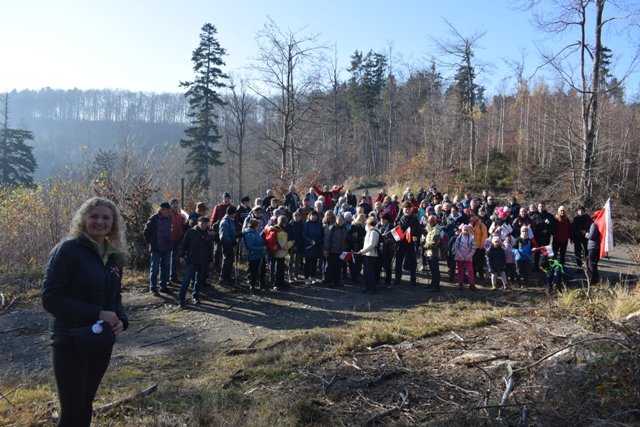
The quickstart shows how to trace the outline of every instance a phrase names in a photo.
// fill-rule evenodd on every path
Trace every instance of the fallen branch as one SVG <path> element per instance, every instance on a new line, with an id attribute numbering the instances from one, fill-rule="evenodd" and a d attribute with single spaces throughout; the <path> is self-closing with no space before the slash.
<path id="1" fill-rule="evenodd" d="M 369 426 L 374 424 L 378 421 L 396 412 L 401 410 L 408 405 L 408 392 L 405 388 L 403 391 L 399 393 L 401 399 L 400 403 L 388 409 L 369 418 L 365 423 L 365 425 Z"/>
<path id="2" fill-rule="evenodd" d="M 229 350 L 225 352 L 225 355 L 231 356 L 249 354 L 253 354 L 258 352 L 267 351 L 271 350 L 287 341 L 286 339 L 281 340 L 267 346 L 263 348 L 257 348 L 253 347 L 257 341 L 257 339 L 248 346 L 249 347 L 243 348 L 234 348 Z"/>
<path id="3" fill-rule="evenodd" d="M 544 361 L 561 352 L 573 347 L 584 344 L 593 342 L 602 341 L 609 341 L 617 344 L 623 347 L 630 352 L 634 350 L 625 343 L 618 339 L 609 337 L 596 337 L 575 342 L 552 352 L 546 355 L 532 364 L 519 368 L 513 371 L 513 373 L 517 373 L 523 371 L 528 370 L 540 364 Z"/>
<path id="4" fill-rule="evenodd" d="M 153 342 L 142 345 L 140 348 L 144 348 L 163 343 L 179 338 L 188 334 L 188 332 L 184 332 L 184 333 L 179 334 L 168 338 Z"/>
<path id="5" fill-rule="evenodd" d="M 16 296 L 7 304 L 5 305 L 3 300 L 3 304 L 4 305 L 0 306 L 0 314 L 4 314 L 7 313 L 18 300 L 18 296 Z"/>
<path id="6" fill-rule="evenodd" d="M 130 402 L 139 398 L 148 396 L 158 390 L 158 384 L 153 384 L 153 385 L 139 392 L 127 397 L 104 405 L 94 409 L 94 413 L 100 413 L 108 411 L 114 408 Z"/>

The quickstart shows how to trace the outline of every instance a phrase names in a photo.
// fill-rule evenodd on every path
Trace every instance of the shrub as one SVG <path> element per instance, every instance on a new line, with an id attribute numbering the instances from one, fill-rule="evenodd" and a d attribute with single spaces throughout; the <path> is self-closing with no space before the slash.
<path id="1" fill-rule="evenodd" d="M 43 185 L 33 188 L 0 188 L 0 244 L 0 277 L 19 275 L 35 271 L 40 271 L 47 258 L 50 251 L 67 233 L 72 216 L 75 211 L 89 195 L 86 186 L 76 182 L 60 181 L 51 181 Z"/>

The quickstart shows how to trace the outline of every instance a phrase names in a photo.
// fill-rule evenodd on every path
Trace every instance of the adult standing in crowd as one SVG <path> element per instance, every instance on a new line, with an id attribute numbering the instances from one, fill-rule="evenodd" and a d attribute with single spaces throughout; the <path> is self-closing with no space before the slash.
<path id="1" fill-rule="evenodd" d="M 551 238 L 553 235 L 555 227 L 555 218 L 547 211 L 544 203 L 538 203 L 537 210 L 530 215 L 531 219 L 534 238 L 537 246 L 548 246 L 551 242 Z M 541 252 L 537 250 L 534 254 L 534 263 L 533 267 L 535 271 L 539 271 L 539 267 Z"/>
<path id="2" fill-rule="evenodd" d="M 179 281 L 178 276 L 178 262 L 180 247 L 181 243 L 187 227 L 188 218 L 185 213 L 183 213 L 178 199 L 172 199 L 170 203 L 171 207 L 171 217 L 172 221 L 171 230 L 171 235 L 172 245 L 171 258 L 170 281 L 177 283 Z"/>
<path id="3" fill-rule="evenodd" d="M 235 254 L 235 246 L 237 242 L 237 230 L 235 222 L 236 210 L 235 206 L 230 205 L 228 208 L 225 215 L 220 223 L 219 230 L 219 244 L 222 249 L 222 268 L 220 276 L 220 283 L 229 284 L 233 281 L 233 269 Z"/>
<path id="4" fill-rule="evenodd" d="M 162 202 L 157 213 L 150 217 L 145 226 L 143 233 L 151 254 L 149 287 L 150 291 L 157 295 L 158 293 L 158 274 L 160 274 L 160 291 L 167 292 L 170 276 L 170 261 L 173 244 L 171 239 L 172 215 L 171 205 L 166 202 Z"/>
<path id="5" fill-rule="evenodd" d="M 403 232 L 405 238 L 401 239 L 398 244 L 396 257 L 395 274 L 395 284 L 400 285 L 404 267 L 409 271 L 411 285 L 417 285 L 416 273 L 417 267 L 417 245 L 420 240 L 422 233 L 422 228 L 418 221 L 411 202 L 405 202 L 398 221 L 396 222 Z"/>
<path id="6" fill-rule="evenodd" d="M 301 207 L 301 199 L 295 188 L 293 184 L 289 186 L 288 191 L 285 196 L 284 206 L 292 213 Z"/>
<path id="7" fill-rule="evenodd" d="M 82 427 L 91 425 L 92 406 L 97 390 L 110 361 L 115 338 L 128 328 L 128 321 L 121 302 L 121 282 L 126 252 L 125 227 L 118 209 L 113 202 L 103 198 L 94 197 L 82 204 L 72 219 L 69 235 L 52 250 L 45 272 L 42 296 L 43 307 L 54 317 L 52 335 L 53 367 L 60 404 L 58 425 L 64 427 Z"/>
<path id="8" fill-rule="evenodd" d="M 586 211 L 584 207 L 580 206 L 577 211 L 572 223 L 572 237 L 574 245 L 574 251 L 576 259 L 576 263 L 579 268 L 582 268 L 583 264 L 583 257 L 586 257 L 588 253 L 588 241 L 586 236 L 589 231 L 592 221 L 591 217 Z"/>
<path id="9" fill-rule="evenodd" d="M 598 263 L 600 258 L 600 245 L 602 237 L 596 223 L 592 222 L 587 233 L 586 232 L 588 254 L 587 259 L 587 273 L 592 284 L 598 283 L 600 279 L 598 267 Z"/>
<path id="10" fill-rule="evenodd" d="M 227 213 L 228 209 L 232 206 L 231 201 L 231 196 L 228 192 L 224 192 L 222 202 L 214 207 L 210 220 L 210 222 L 214 236 L 214 244 L 215 248 L 214 250 L 213 269 L 214 273 L 220 272 L 221 268 L 223 252 L 223 245 L 219 238 L 219 228 L 222 220 Z"/>
<path id="11" fill-rule="evenodd" d="M 366 221 L 366 232 L 362 249 L 358 250 L 358 255 L 363 258 L 364 272 L 364 281 L 365 286 L 364 291 L 368 293 L 375 293 L 377 289 L 378 277 L 378 263 L 379 253 L 378 255 L 379 242 L 381 238 L 380 232 L 376 227 L 376 218 L 369 217 Z"/>
<path id="12" fill-rule="evenodd" d="M 569 240 L 572 236 L 571 229 L 572 228 L 571 223 L 566 213 L 564 206 L 559 206 L 555 221 L 555 228 L 554 230 L 552 248 L 555 256 L 563 266 L 565 264 L 566 252 Z"/>
<path id="13" fill-rule="evenodd" d="M 184 258 L 186 267 L 179 294 L 179 303 L 180 307 L 185 307 L 186 303 L 186 292 L 189 284 L 193 283 L 192 303 L 196 304 L 200 304 L 200 294 L 205 284 L 208 274 L 208 267 L 211 260 L 213 248 L 212 241 L 212 237 L 209 233 L 209 217 L 203 216 L 198 219 L 197 225 L 186 232 L 184 239 L 181 245 L 181 257 Z"/>

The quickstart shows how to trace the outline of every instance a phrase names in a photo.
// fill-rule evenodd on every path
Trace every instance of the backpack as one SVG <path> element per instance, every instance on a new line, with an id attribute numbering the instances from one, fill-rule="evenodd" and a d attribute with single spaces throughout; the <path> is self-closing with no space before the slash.
<path id="1" fill-rule="evenodd" d="M 277 235 L 279 230 L 273 227 L 267 227 L 263 232 L 263 238 L 264 238 L 267 250 L 272 254 L 276 252 L 281 248 L 278 242 L 278 237 Z"/>

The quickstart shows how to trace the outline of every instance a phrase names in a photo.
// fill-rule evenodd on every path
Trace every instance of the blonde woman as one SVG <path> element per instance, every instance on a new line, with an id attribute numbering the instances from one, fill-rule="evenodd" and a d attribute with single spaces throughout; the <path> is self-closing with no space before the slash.
<path id="1" fill-rule="evenodd" d="M 92 418 L 92 404 L 102 378 L 109 364 L 115 337 L 128 328 L 128 322 L 121 303 L 121 280 L 126 251 L 123 220 L 117 207 L 110 200 L 95 197 L 88 200 L 78 209 L 72 220 L 69 235 L 52 250 L 45 272 L 42 296 L 43 307 L 53 316 L 52 344 L 53 350 L 53 366 L 60 403 L 59 426 L 89 426 Z"/>

